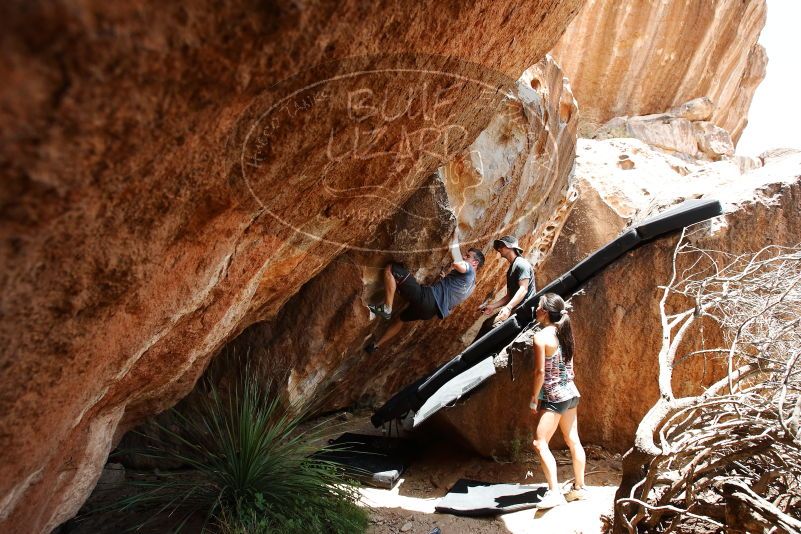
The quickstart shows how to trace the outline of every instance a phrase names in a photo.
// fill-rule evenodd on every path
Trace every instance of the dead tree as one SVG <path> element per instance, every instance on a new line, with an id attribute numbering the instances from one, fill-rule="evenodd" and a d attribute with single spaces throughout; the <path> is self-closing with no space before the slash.
<path id="1" fill-rule="evenodd" d="M 659 399 L 640 422 L 633 447 L 623 458 L 623 479 L 616 496 L 614 531 L 624 532 L 801 532 L 801 359 L 801 245 L 793 247 L 768 246 L 753 254 L 737 255 L 701 249 L 691 244 L 684 231 L 673 254 L 672 278 L 662 291 L 659 307 L 663 337 L 659 356 Z M 724 366 L 723 378 L 697 396 L 675 397 L 672 385 L 674 365 L 686 358 L 715 357 Z M 698 336 L 706 324 L 707 337 L 720 342 L 679 354 L 688 336 Z M 714 327 L 715 335 L 709 335 L 709 324 Z"/>

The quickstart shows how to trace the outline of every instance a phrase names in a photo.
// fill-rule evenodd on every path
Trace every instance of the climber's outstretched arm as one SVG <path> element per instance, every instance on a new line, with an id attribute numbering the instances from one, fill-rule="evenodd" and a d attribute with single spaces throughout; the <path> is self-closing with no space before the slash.
<path id="1" fill-rule="evenodd" d="M 460 244 L 458 239 L 456 230 L 455 230 L 449 247 L 453 261 L 451 265 L 451 269 L 463 274 L 467 272 L 468 268 L 468 265 L 461 255 Z"/>

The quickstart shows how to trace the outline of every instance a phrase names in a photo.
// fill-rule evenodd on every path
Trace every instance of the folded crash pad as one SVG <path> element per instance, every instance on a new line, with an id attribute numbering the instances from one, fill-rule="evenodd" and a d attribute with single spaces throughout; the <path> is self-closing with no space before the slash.
<path id="1" fill-rule="evenodd" d="M 496 354 L 512 341 L 520 333 L 521 329 L 516 317 L 511 317 L 480 338 L 475 341 L 462 352 L 431 375 L 418 387 L 418 397 L 421 401 L 419 406 L 415 406 L 415 409 L 419 408 L 431 395 L 452 378 L 481 361 L 489 355 L 494 353 Z"/>
<path id="2" fill-rule="evenodd" d="M 637 232 L 641 240 L 650 240 L 663 234 L 677 230 L 695 223 L 721 215 L 723 211 L 720 202 L 716 200 L 698 199 L 692 199 L 684 202 L 664 212 L 649 218 L 635 226 Z"/>
<path id="3" fill-rule="evenodd" d="M 413 382 L 391 397 L 380 407 L 375 411 L 371 417 L 371 422 L 375 427 L 379 427 L 389 421 L 400 418 L 405 414 L 417 408 L 423 403 L 418 400 L 417 391 L 420 385 L 428 379 L 427 375 Z"/>
<path id="4" fill-rule="evenodd" d="M 465 370 L 470 368 L 490 355 L 498 352 L 518 335 L 522 329 L 515 317 L 511 317 L 467 347 L 464 351 L 438 368 L 431 374 L 421 378 L 408 386 L 392 397 L 371 415 L 371 421 L 374 426 L 378 427 L 387 422 L 401 417 L 411 411 L 416 411 L 444 384 Z"/>
<path id="5" fill-rule="evenodd" d="M 513 484 L 496 484 L 464 479 L 459 479 L 445 496 L 440 499 L 435 507 L 436 512 L 467 516 L 478 516 L 497 515 L 536 507 L 537 503 L 541 500 L 547 489 L 545 486 Z"/>
<path id="6" fill-rule="evenodd" d="M 365 483 L 373 486 L 385 488 L 393 488 L 413 457 L 414 445 L 407 439 L 349 433 L 345 433 L 337 438 L 329 441 L 329 448 L 314 454 L 311 458 L 338 463 L 344 467 L 348 475 Z"/>
<path id="7" fill-rule="evenodd" d="M 616 238 L 591 254 L 572 268 L 570 272 L 579 283 L 584 283 L 597 273 L 616 260 L 622 255 L 636 246 L 640 242 L 640 238 L 636 230 L 632 228 L 625 231 Z"/>
<path id="8" fill-rule="evenodd" d="M 414 415 L 412 422 L 412 427 L 416 427 L 434 413 L 456 401 L 495 374 L 495 368 L 492 355 L 481 362 L 462 372 L 441 386 L 437 391 L 432 394 Z"/>

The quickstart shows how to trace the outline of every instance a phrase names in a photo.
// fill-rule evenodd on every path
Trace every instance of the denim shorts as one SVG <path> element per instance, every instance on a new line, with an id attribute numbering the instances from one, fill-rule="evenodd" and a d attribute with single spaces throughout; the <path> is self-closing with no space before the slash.
<path id="1" fill-rule="evenodd" d="M 540 410 L 546 410 L 561 414 L 565 413 L 566 411 L 577 407 L 579 403 L 580 398 L 581 397 L 577 396 L 572 398 L 565 401 L 555 403 L 544 400 L 540 400 Z"/>

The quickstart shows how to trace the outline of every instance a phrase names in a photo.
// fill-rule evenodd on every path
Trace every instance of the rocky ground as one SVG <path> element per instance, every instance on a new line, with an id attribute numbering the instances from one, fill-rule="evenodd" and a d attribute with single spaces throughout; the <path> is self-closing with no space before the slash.
<path id="1" fill-rule="evenodd" d="M 473 478 L 494 482 L 545 483 L 537 461 L 531 454 L 526 454 L 517 462 L 505 464 L 475 458 L 466 454 L 451 456 L 446 474 L 431 465 L 432 459 L 427 459 L 411 467 L 398 487 L 393 490 L 362 488 L 363 502 L 372 507 L 369 534 L 394 534 L 402 531 L 417 534 L 428 534 L 437 526 L 443 534 L 505 532 L 518 534 L 539 532 L 556 533 L 595 533 L 604 531 L 605 516 L 611 517 L 613 499 L 620 476 L 620 458 L 609 457 L 601 449 L 589 449 L 587 481 L 590 497 L 587 501 L 570 503 L 547 511 L 525 510 L 492 518 L 461 517 L 433 512 L 437 499 L 448 492 L 444 480 L 454 481 L 459 478 Z M 567 453 L 557 453 L 560 480 L 567 480 L 572 476 Z M 428 470 L 433 467 L 433 473 Z"/>
<path id="2" fill-rule="evenodd" d="M 443 534 L 480 533 L 595 533 L 604 531 L 605 517 L 611 517 L 613 497 L 620 479 L 621 458 L 598 447 L 586 446 L 588 460 L 586 477 L 590 498 L 545 511 L 526 510 L 493 518 L 461 517 L 433 512 L 437 502 L 459 478 L 495 482 L 543 484 L 544 479 L 534 454 L 524 451 L 511 458 L 484 459 L 443 440 L 422 438 L 417 457 L 404 474 L 399 484 L 390 490 L 367 487 L 361 488 L 362 504 L 370 509 L 370 523 L 367 534 L 428 534 L 438 527 Z M 149 512 L 111 512 L 90 515 L 68 522 L 55 532 L 59 534 L 99 534 L 124 530 L 140 525 L 152 516 Z M 307 428 L 323 426 L 326 436 L 335 437 L 344 432 L 381 434 L 369 424 L 369 411 L 354 414 L 343 413 L 307 422 Z M 151 472 L 114 471 L 114 479 L 102 484 L 103 490 L 96 490 L 89 502 L 96 506 L 99 499 L 110 501 L 130 494 L 131 488 L 121 480 L 146 477 L 155 481 L 159 475 Z M 556 451 L 560 482 L 567 487 L 572 477 L 569 454 L 565 451 Z M 154 534 L 168 531 L 174 520 L 164 514 L 140 531 Z M 195 518 L 199 529 L 203 518 Z"/>
<path id="3" fill-rule="evenodd" d="M 371 508 L 369 534 L 392 534 L 402 532 L 413 534 L 428 534 L 438 526 L 443 534 L 508 532 L 517 534 L 532 533 L 594 533 L 604 531 L 605 516 L 611 517 L 613 498 L 620 479 L 621 458 L 598 447 L 587 446 L 586 480 L 590 497 L 587 501 L 572 503 L 546 511 L 526 510 L 493 518 L 458 517 L 434 512 L 437 499 L 445 495 L 450 487 L 460 478 L 464 478 L 493 482 L 544 484 L 544 478 L 534 453 L 526 451 L 519 453 L 516 458 L 485 459 L 455 447 L 449 443 L 434 440 L 424 444 L 419 458 L 411 464 L 398 485 L 392 491 L 366 487 L 361 490 L 363 504 Z M 565 451 L 556 451 L 560 483 L 566 485 L 572 478 L 569 453 Z M 375 433 L 365 415 L 359 414 L 342 424 L 343 430 Z"/>

